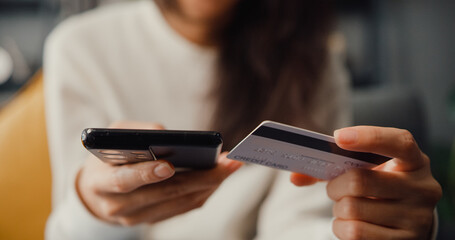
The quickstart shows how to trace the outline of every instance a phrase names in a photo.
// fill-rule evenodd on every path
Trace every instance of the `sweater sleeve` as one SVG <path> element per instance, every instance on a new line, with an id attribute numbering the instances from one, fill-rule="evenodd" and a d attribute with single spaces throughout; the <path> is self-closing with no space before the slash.
<path id="1" fill-rule="evenodd" d="M 318 183 L 314 185 L 300 188 L 293 186 L 289 181 L 289 173 L 285 172 L 280 172 L 270 192 L 269 196 L 262 206 L 259 215 L 256 239 L 266 240 L 271 239 L 311 239 L 320 240 L 335 239 L 331 229 L 332 219 L 331 208 L 332 204 L 326 195 L 325 190 L 326 183 Z"/>
<path id="2" fill-rule="evenodd" d="M 46 239 L 127 239 L 136 237 L 136 229 L 128 229 L 107 224 L 97 219 L 91 215 L 81 202 L 75 190 L 75 176 L 82 163 L 87 158 L 88 153 L 83 147 L 80 140 L 80 134 L 85 127 L 104 127 L 110 122 L 107 110 L 101 99 L 101 77 L 94 52 L 89 49 L 83 29 L 71 19 L 58 26 L 48 38 L 46 42 L 44 57 L 44 71 L 47 133 L 49 143 L 53 182 L 53 193 L 52 200 L 53 209 L 46 226 Z"/>

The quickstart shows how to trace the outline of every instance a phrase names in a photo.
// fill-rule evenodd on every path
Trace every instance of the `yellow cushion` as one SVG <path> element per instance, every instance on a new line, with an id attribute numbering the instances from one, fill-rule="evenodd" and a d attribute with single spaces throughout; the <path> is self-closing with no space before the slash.
<path id="1" fill-rule="evenodd" d="M 31 81 L 13 100 L 0 110 L 0 235 L 0 239 L 44 239 L 44 231 L 45 223 L 51 209 L 51 175 L 45 127 L 43 86 L 41 73 L 37 73 Z"/>

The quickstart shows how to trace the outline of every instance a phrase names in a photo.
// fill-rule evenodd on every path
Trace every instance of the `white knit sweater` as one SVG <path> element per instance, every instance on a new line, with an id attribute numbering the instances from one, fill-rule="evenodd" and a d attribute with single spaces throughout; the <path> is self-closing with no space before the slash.
<path id="1" fill-rule="evenodd" d="M 326 195 L 324 182 L 308 187 L 297 188 L 289 182 L 289 172 L 280 172 L 259 166 L 247 165 L 228 178 L 203 207 L 154 225 L 126 228 L 107 224 L 93 217 L 85 208 L 75 192 L 74 183 L 75 173 L 88 155 L 80 141 L 81 130 L 88 127 L 105 127 L 114 121 L 123 120 L 147 121 L 160 123 L 169 129 L 205 130 L 213 109 L 208 94 L 213 79 L 214 67 L 217 55 L 216 50 L 199 47 L 187 41 L 168 26 L 156 5 L 151 1 L 139 1 L 111 5 L 68 19 L 53 31 L 46 44 L 44 64 L 47 126 L 53 174 L 53 211 L 48 221 L 46 235 L 47 239 L 217 239 L 331 239 L 331 203 Z M 344 72 L 336 59 L 332 58 L 323 87 L 317 95 L 317 103 L 311 116 L 326 129 L 334 129 L 348 124 L 350 114 L 347 96 L 348 86 Z"/>

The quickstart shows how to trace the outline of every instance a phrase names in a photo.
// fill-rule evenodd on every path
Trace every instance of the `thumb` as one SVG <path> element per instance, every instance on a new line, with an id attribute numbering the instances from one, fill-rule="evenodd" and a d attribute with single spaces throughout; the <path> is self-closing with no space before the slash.
<path id="1" fill-rule="evenodd" d="M 162 181 L 174 175 L 175 171 L 172 165 L 166 161 L 162 160 L 156 161 L 149 161 L 132 164 L 129 164 L 117 166 L 110 166 L 110 171 L 105 174 L 99 175 L 99 178 L 97 182 L 100 184 L 99 189 L 105 192 L 128 193 L 142 186 Z"/>

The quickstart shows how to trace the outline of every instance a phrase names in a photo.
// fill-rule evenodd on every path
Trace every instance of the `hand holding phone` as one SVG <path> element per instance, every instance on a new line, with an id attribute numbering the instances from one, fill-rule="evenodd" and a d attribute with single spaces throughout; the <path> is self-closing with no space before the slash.
<path id="1" fill-rule="evenodd" d="M 76 177 L 76 189 L 81 200 L 90 212 L 98 218 L 106 222 L 128 226 L 144 223 L 154 223 L 180 214 L 201 206 L 206 200 L 230 174 L 237 170 L 243 164 L 227 159 L 224 154 L 220 154 L 216 159 L 210 158 L 210 164 L 217 163 L 212 169 L 187 171 L 175 174 L 168 162 L 163 160 L 141 161 L 134 160 L 134 164 L 128 164 L 128 158 L 122 158 L 125 162 L 115 162 L 115 164 L 107 164 L 93 155 L 89 156 Z M 123 154 L 138 149 L 130 147 L 138 143 L 121 141 L 122 147 L 118 147 Z M 121 124 L 114 127 L 144 127 L 144 124 Z M 172 148 L 181 145 L 168 144 L 176 141 L 175 136 L 166 144 Z M 91 148 L 92 151 L 105 149 L 112 150 L 117 148 L 108 148 L 104 144 L 102 148 Z M 218 152 L 217 147 L 211 146 L 213 152 Z M 169 135 L 169 131 L 165 131 L 164 135 Z M 176 142 L 186 141 L 181 139 Z M 163 175 L 156 173 L 168 173 Z M 196 146 L 190 145 L 191 149 Z M 196 150 L 201 146 L 197 145 Z M 144 150 L 143 145 L 140 149 Z"/>

